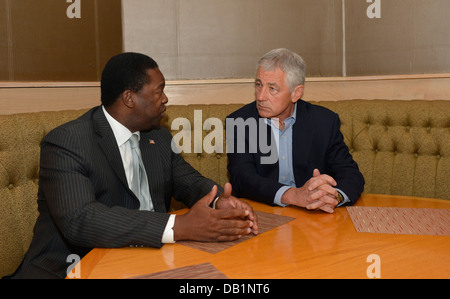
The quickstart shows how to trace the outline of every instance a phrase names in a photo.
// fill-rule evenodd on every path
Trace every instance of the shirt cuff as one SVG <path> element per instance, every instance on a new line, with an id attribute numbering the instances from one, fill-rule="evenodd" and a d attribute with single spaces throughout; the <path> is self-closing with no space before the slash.
<path id="1" fill-rule="evenodd" d="M 334 188 L 343 196 L 344 200 L 344 201 L 336 206 L 337 207 L 341 206 L 349 202 L 350 202 L 350 200 L 346 194 L 341 190 L 337 188 Z"/>
<path id="2" fill-rule="evenodd" d="M 278 205 L 282 207 L 288 206 L 287 205 L 282 203 L 281 201 L 282 195 L 289 189 L 293 187 L 287 186 L 282 186 L 277 192 L 274 199 L 274 204 Z M 334 188 L 340 193 L 341 193 L 344 198 L 344 201 L 340 204 L 337 205 L 337 207 L 341 206 L 349 202 L 350 202 L 350 200 L 346 194 L 341 190 L 337 188 Z"/>
<path id="3" fill-rule="evenodd" d="M 173 228 L 175 221 L 175 216 L 177 215 L 170 215 L 170 216 L 163 234 L 162 239 L 162 243 L 175 243 L 174 239 L 174 235 Z"/>
<path id="4" fill-rule="evenodd" d="M 170 215 L 169 219 L 166 225 L 162 238 L 162 243 L 175 243 L 174 236 L 173 228 L 175 221 L 175 219 L 176 215 Z M 213 200 L 212 208 L 215 209 L 215 207 L 216 203 L 219 198 L 220 197 L 216 197 L 214 201 Z"/>
<path id="5" fill-rule="evenodd" d="M 282 203 L 281 200 L 281 199 L 283 195 L 288 189 L 293 188 L 289 186 L 284 186 L 280 188 L 275 195 L 274 202 L 274 204 L 278 205 L 282 207 L 286 207 L 287 205 Z"/>

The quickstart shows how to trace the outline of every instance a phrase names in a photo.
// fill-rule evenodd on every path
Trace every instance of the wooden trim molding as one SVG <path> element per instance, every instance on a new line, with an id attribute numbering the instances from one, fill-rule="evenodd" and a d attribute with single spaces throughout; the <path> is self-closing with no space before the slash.
<path id="1" fill-rule="evenodd" d="M 435 74 L 415 74 L 405 75 L 361 76 L 339 77 L 312 77 L 306 78 L 306 82 L 336 82 L 367 81 L 392 80 L 430 79 L 450 78 L 450 73 L 439 73 Z M 40 82 L 18 82 L 0 81 L 0 88 L 25 88 L 68 87 L 99 87 L 101 82 L 48 82 L 44 81 Z M 165 83 L 169 86 L 176 85 L 188 85 L 221 84 L 246 84 L 255 82 L 253 78 L 244 78 L 240 79 L 216 79 L 194 80 L 169 80 Z"/>
<path id="2" fill-rule="evenodd" d="M 364 99 L 388 99 L 409 100 L 413 99 L 432 100 L 450 100 L 450 73 L 434 74 L 400 75 L 348 77 L 314 77 L 306 79 L 304 99 L 314 101 L 329 100 Z M 43 111 L 52 111 L 89 108 L 100 104 L 100 82 L 0 82 L 0 114 L 8 114 Z M 254 78 L 244 78 L 241 79 L 187 80 L 180 80 L 166 81 L 166 93 L 169 98 L 169 105 L 195 104 L 248 103 L 254 100 Z"/>

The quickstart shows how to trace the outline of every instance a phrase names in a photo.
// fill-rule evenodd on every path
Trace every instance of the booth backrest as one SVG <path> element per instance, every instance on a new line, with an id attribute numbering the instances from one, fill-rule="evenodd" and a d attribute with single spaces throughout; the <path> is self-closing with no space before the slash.
<path id="1" fill-rule="evenodd" d="M 314 103 L 327 107 L 339 114 L 341 121 L 341 130 L 353 156 L 357 162 L 366 180 L 365 193 L 373 193 L 418 196 L 445 199 L 450 199 L 450 101 L 363 100 L 332 101 Z M 86 110 L 43 112 L 0 116 L 0 277 L 12 273 L 20 263 L 30 243 L 33 234 L 32 230 L 37 217 L 37 198 L 40 146 L 43 137 L 52 129 L 83 114 Z M 204 175 L 223 185 L 228 180 L 225 133 L 223 133 L 223 153 L 194 152 L 195 135 L 194 130 L 201 130 L 201 140 L 209 141 L 207 137 L 212 131 L 225 129 L 225 117 L 243 105 L 239 104 L 220 105 L 209 105 L 167 106 L 168 117 L 163 124 L 175 135 L 182 129 L 191 130 L 192 144 L 191 153 L 181 153 L 187 161 Z M 209 118 L 220 119 L 223 127 L 216 121 L 211 129 L 203 130 L 203 124 Z M 188 122 L 191 128 L 180 126 Z"/>
<path id="2" fill-rule="evenodd" d="M 431 101 L 419 100 L 415 101 L 393 100 L 347 100 L 343 101 L 321 101 L 312 103 L 324 106 L 339 114 L 341 121 L 341 130 L 352 155 L 357 162 L 366 180 L 365 193 L 404 195 L 445 199 L 450 199 L 450 101 Z M 190 124 L 203 123 L 209 118 L 220 118 L 225 129 L 225 117 L 243 105 L 205 105 L 169 106 L 169 116 L 166 126 L 173 124 L 175 119 L 180 117 L 187 118 Z M 226 153 L 194 153 L 193 146 L 190 154 L 183 153 L 185 159 L 205 175 L 222 184 L 228 181 Z M 177 134 L 182 128 L 177 125 L 172 130 L 173 135 Z M 191 125 L 191 137 L 194 144 L 194 130 L 197 126 Z M 211 130 L 203 130 L 203 139 L 216 127 Z"/>

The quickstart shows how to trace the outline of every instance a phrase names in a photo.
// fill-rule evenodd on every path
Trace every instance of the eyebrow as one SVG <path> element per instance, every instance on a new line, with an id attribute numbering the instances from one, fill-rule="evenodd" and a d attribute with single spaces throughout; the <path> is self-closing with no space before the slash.
<path id="1" fill-rule="evenodd" d="M 266 84 L 269 86 L 274 86 L 278 87 L 278 84 L 273 82 L 270 82 Z M 263 82 L 259 79 L 255 79 L 255 83 L 261 83 Z"/>
<path id="2" fill-rule="evenodd" d="M 273 88 L 278 89 L 280 88 L 278 84 L 270 82 L 266 84 L 268 87 L 272 87 Z M 261 80 L 257 80 L 256 79 L 255 84 L 262 84 L 262 81 Z"/>
<path id="3" fill-rule="evenodd" d="M 157 89 L 162 89 L 160 88 L 164 89 L 165 87 L 165 82 L 163 82 L 157 86 Z"/>

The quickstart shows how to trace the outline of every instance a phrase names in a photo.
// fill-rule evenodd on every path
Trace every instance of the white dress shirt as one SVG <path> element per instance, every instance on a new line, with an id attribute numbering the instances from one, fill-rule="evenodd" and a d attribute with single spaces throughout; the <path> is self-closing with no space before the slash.
<path id="1" fill-rule="evenodd" d="M 132 159 L 132 155 L 130 143 L 126 141 L 128 141 L 132 134 L 136 134 L 138 136 L 138 140 L 140 140 L 140 131 L 133 133 L 127 128 L 119 122 L 112 117 L 106 110 L 103 105 L 102 107 L 103 111 L 109 124 L 111 127 L 118 145 L 124 167 L 127 180 L 129 186 L 131 186 L 132 176 L 131 163 Z M 173 228 L 175 220 L 175 215 L 170 215 L 169 219 L 162 237 L 162 243 L 175 243 L 173 234 Z"/>

